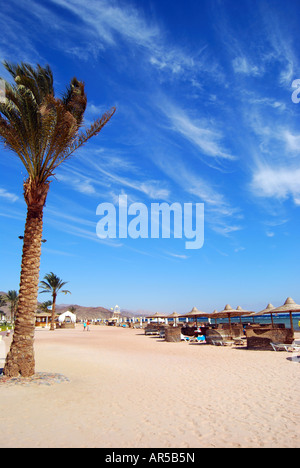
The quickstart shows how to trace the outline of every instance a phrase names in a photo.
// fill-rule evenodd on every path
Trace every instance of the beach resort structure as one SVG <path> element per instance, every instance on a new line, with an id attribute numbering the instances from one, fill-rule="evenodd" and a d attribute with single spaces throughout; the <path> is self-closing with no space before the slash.
<path id="1" fill-rule="evenodd" d="M 76 321 L 76 315 L 69 311 L 67 311 L 59 315 L 57 313 L 55 321 L 56 323 L 59 327 L 70 328 L 74 328 Z M 52 316 L 52 312 L 39 312 L 35 314 L 35 321 L 36 319 L 35 326 L 38 327 L 42 328 L 46 328 L 50 327 Z"/>

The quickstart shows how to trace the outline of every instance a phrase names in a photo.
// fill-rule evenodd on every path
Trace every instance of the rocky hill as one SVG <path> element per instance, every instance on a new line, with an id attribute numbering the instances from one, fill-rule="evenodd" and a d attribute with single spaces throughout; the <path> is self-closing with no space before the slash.
<path id="1" fill-rule="evenodd" d="M 101 319 L 108 319 L 114 315 L 112 311 L 102 307 L 86 307 L 78 305 L 72 304 L 72 306 L 76 308 L 75 314 L 79 320 L 86 319 L 90 320 Z M 71 305 L 57 304 L 56 306 L 56 310 L 58 313 L 62 313 L 68 310 Z M 9 305 L 1 306 L 1 311 L 3 311 L 8 319 L 10 318 L 10 312 Z M 0 290 L 0 295 L 5 296 L 6 292 Z"/>
<path id="2" fill-rule="evenodd" d="M 68 310 L 72 306 L 76 309 L 75 313 L 79 321 L 84 319 L 89 320 L 104 319 L 108 319 L 112 317 L 113 313 L 112 311 L 106 308 L 102 307 L 89 307 L 72 304 L 56 304 L 56 310 L 58 313 L 62 313 Z M 135 311 L 125 310 L 121 310 L 121 316 L 126 317 L 138 317 L 150 315 L 150 311 L 140 310 Z M 8 305 L 7 305 L 0 308 L 6 315 L 9 320 L 10 317 L 10 310 Z M 0 295 L 6 295 L 6 292 L 0 291 Z"/>
<path id="3" fill-rule="evenodd" d="M 113 313 L 112 311 L 102 307 L 86 307 L 78 305 L 71 305 L 76 309 L 75 312 L 74 312 L 77 318 L 77 320 L 81 320 L 85 319 L 89 320 L 104 319 L 108 319 L 112 317 Z M 63 313 L 69 310 L 70 305 L 57 305 L 56 307 L 56 311 L 60 313 Z"/>

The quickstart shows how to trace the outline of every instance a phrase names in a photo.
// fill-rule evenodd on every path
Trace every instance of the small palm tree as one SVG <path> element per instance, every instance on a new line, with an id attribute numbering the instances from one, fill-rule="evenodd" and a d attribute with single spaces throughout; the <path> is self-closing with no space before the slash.
<path id="1" fill-rule="evenodd" d="M 11 76 L 14 84 L 5 81 L 5 99 L 0 101 L 0 142 L 17 156 L 24 166 L 28 176 L 24 183 L 24 198 L 27 205 L 27 216 L 23 241 L 23 248 L 18 305 L 13 340 L 5 363 L 4 374 L 9 377 L 17 377 L 20 373 L 24 378 L 35 374 L 34 342 L 35 314 L 37 303 L 43 220 L 43 211 L 51 181 L 57 168 L 68 159 L 91 138 L 98 134 L 116 111 L 114 107 L 97 120 L 87 130 L 81 130 L 87 101 L 83 83 L 73 78 L 61 98 L 55 97 L 52 72 L 49 66 L 33 68 L 30 64 L 23 63 L 15 65 L 4 61 L 4 66 Z"/>
<path id="2" fill-rule="evenodd" d="M 48 273 L 50 274 L 45 275 L 44 280 L 40 282 L 40 286 L 43 290 L 39 292 L 42 293 L 51 293 L 52 297 L 52 312 L 51 325 L 50 330 L 53 331 L 55 330 L 55 316 L 56 302 L 57 294 L 60 292 L 65 294 L 70 293 L 71 295 L 70 291 L 66 290 L 62 290 L 62 287 L 68 282 L 63 282 L 59 277 L 52 272 Z"/>
<path id="3" fill-rule="evenodd" d="M 17 308 L 18 300 L 19 299 L 17 291 L 13 290 L 9 290 L 5 297 L 5 300 L 10 303 L 10 309 L 11 321 L 14 322 L 15 320 L 16 312 Z"/>
<path id="4" fill-rule="evenodd" d="M 40 311 L 45 312 L 49 312 L 49 307 L 52 306 L 52 301 L 50 300 L 46 301 L 42 302 L 44 303 L 39 304 L 39 307 L 38 307 Z"/>
<path id="5" fill-rule="evenodd" d="M 1 295 L 0 296 L 0 307 L 6 306 L 7 302 L 5 298 L 5 296 Z M 3 320 L 3 318 L 6 314 L 2 311 L 0 309 L 0 320 Z"/>

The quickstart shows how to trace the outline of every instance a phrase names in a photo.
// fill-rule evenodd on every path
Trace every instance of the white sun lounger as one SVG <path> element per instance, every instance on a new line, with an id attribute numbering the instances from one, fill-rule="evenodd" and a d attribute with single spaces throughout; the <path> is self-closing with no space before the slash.
<path id="1" fill-rule="evenodd" d="M 206 344 L 206 341 L 204 336 L 200 336 L 196 337 L 192 337 L 189 341 L 191 343 L 192 343 Z"/>
<path id="2" fill-rule="evenodd" d="M 274 343 L 272 342 L 270 343 L 274 351 L 280 351 L 284 350 L 288 352 L 299 351 L 300 351 L 300 345 L 294 344 L 290 344 Z"/>
<path id="3" fill-rule="evenodd" d="M 190 337 L 186 336 L 182 334 L 181 335 L 181 340 L 184 341 L 189 342 L 190 341 Z"/>

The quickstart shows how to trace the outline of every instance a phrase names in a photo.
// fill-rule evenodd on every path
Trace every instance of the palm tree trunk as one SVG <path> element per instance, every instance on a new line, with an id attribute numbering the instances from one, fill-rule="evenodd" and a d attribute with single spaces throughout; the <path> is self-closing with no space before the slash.
<path id="1" fill-rule="evenodd" d="M 51 322 L 50 331 L 54 331 L 55 329 L 55 323 L 56 301 L 57 294 L 55 293 L 53 293 L 52 310 L 52 315 Z"/>
<path id="2" fill-rule="evenodd" d="M 34 345 L 35 315 L 37 304 L 42 233 L 43 223 L 43 209 L 49 188 L 49 184 L 44 184 L 38 187 L 32 187 L 30 180 L 24 183 L 24 195 L 28 208 L 24 237 L 20 284 L 19 299 L 16 317 L 13 339 L 6 361 L 4 369 L 4 375 L 11 377 L 17 377 L 19 374 L 24 377 L 34 376 L 35 370 Z"/>

